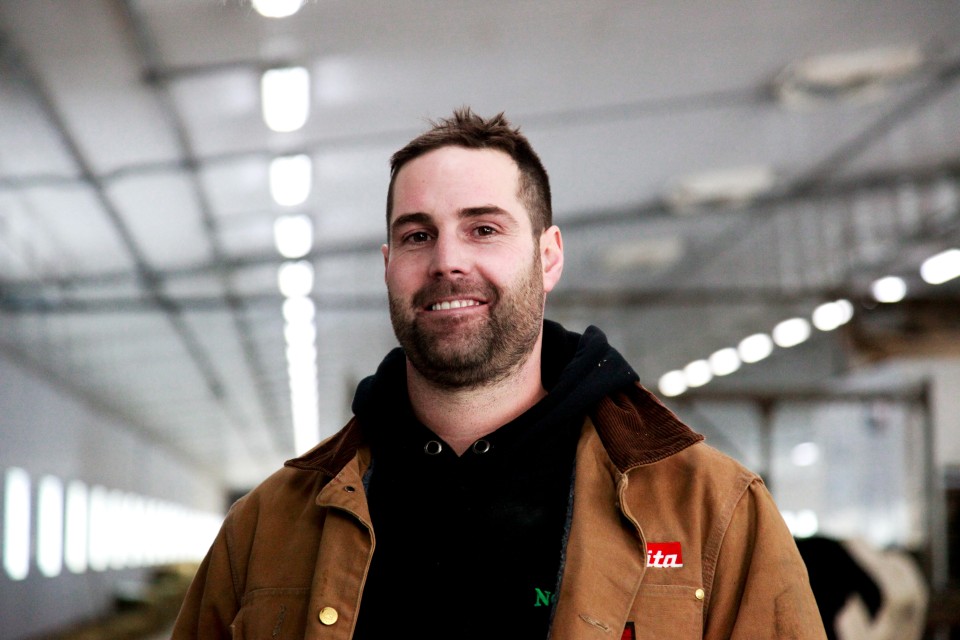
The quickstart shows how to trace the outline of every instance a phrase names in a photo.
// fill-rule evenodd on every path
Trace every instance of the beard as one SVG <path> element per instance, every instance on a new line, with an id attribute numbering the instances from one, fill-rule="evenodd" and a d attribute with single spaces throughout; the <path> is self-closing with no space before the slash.
<path id="1" fill-rule="evenodd" d="M 544 294 L 539 251 L 535 251 L 535 257 L 531 268 L 509 287 L 500 289 L 486 280 L 443 280 L 430 284 L 416 293 L 409 304 L 389 291 L 390 315 L 396 337 L 414 368 L 426 379 L 439 386 L 451 389 L 467 389 L 490 385 L 505 379 L 527 360 L 542 330 Z M 420 322 L 418 311 L 437 298 L 450 297 L 479 297 L 487 301 L 488 314 L 437 320 L 432 318 L 429 327 Z"/>

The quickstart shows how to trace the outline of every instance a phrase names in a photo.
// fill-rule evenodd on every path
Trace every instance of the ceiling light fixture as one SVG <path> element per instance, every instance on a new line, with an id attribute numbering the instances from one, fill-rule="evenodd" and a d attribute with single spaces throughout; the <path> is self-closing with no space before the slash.
<path id="1" fill-rule="evenodd" d="M 307 451 L 319 441 L 319 403 L 318 394 L 312 386 L 305 385 L 301 387 L 291 387 L 297 391 L 291 391 L 292 415 L 294 430 L 295 451 L 299 453 Z M 316 384 L 315 380 L 310 383 Z"/>
<path id="2" fill-rule="evenodd" d="M 313 321 L 299 321 L 301 322 L 287 323 L 284 329 L 284 334 L 285 340 L 288 346 L 296 348 L 314 345 L 316 340 L 316 329 Z"/>
<path id="3" fill-rule="evenodd" d="M 30 531 L 32 519 L 31 508 L 31 490 L 29 474 L 23 469 L 12 467 L 5 471 L 3 514 L 4 518 L 3 543 L 3 564 L 8 577 L 14 581 L 24 580 L 29 574 L 31 555 L 31 536 Z"/>
<path id="4" fill-rule="evenodd" d="M 286 345 L 285 354 L 289 364 L 296 365 L 305 365 L 310 362 L 315 363 L 317 355 L 316 343 L 306 345 Z"/>
<path id="5" fill-rule="evenodd" d="M 811 318 L 814 326 L 821 331 L 831 331 L 848 322 L 852 318 L 854 311 L 853 305 L 848 300 L 842 299 L 821 304 L 814 311 Z"/>
<path id="6" fill-rule="evenodd" d="M 283 263 L 278 270 L 278 286 L 282 294 L 287 298 L 308 296 L 313 289 L 314 273 L 313 265 L 309 261 L 302 260 L 300 261 Z"/>
<path id="7" fill-rule="evenodd" d="M 702 359 L 691 362 L 684 367 L 683 371 L 686 381 L 687 386 L 690 388 L 700 387 L 708 383 L 712 380 L 713 376 L 708 360 Z"/>
<path id="8" fill-rule="evenodd" d="M 788 66 L 777 78 L 774 83 L 775 91 L 780 100 L 789 106 L 802 107 L 833 99 L 865 99 L 882 95 L 886 86 L 918 70 L 926 59 L 919 46 L 911 45 L 900 47 L 885 47 L 851 52 L 827 54 L 803 59 Z"/>
<path id="9" fill-rule="evenodd" d="M 929 284 L 938 285 L 960 276 L 960 249 L 953 248 L 930 257 L 923 262 L 920 269 L 920 273 L 923 280 Z"/>
<path id="10" fill-rule="evenodd" d="M 309 155 L 302 154 L 298 155 L 277 157 L 270 161 L 269 172 L 269 187 L 271 196 L 278 205 L 290 207 L 299 205 L 306 201 L 312 189 L 312 161 Z"/>
<path id="11" fill-rule="evenodd" d="M 907 292 L 907 284 L 902 278 L 895 276 L 888 276 L 876 280 L 871 286 L 871 292 L 873 296 L 878 302 L 885 303 L 895 303 L 903 300 Z"/>
<path id="12" fill-rule="evenodd" d="M 819 524 L 816 512 L 810 509 L 806 509 L 798 511 L 795 517 L 794 526 L 791 530 L 796 538 L 808 538 L 816 535 L 819 530 Z"/>
<path id="13" fill-rule="evenodd" d="M 308 322 L 313 323 L 316 311 L 314 302 L 308 297 L 291 297 L 285 299 L 282 306 L 282 314 L 286 323 Z"/>
<path id="14" fill-rule="evenodd" d="M 692 213 L 698 208 L 710 205 L 733 206 L 741 206 L 771 191 L 777 180 L 772 169 L 765 166 L 746 166 L 737 168 L 699 173 L 688 176 L 680 180 L 671 188 L 666 197 L 668 204 L 678 213 Z"/>
<path id="15" fill-rule="evenodd" d="M 308 70 L 303 67 L 286 67 L 266 70 L 261 79 L 261 102 L 264 121 L 271 130 L 278 132 L 291 132 L 300 129 L 308 120 L 310 104 L 310 78 Z"/>
<path id="16" fill-rule="evenodd" d="M 665 268 L 677 263 L 684 253 L 683 239 L 678 236 L 668 236 L 666 237 L 651 237 L 635 239 L 617 244 L 608 244 L 604 250 L 602 259 L 604 265 L 608 271 L 617 273 L 624 272 L 632 272 L 640 270 L 655 270 Z"/>
<path id="17" fill-rule="evenodd" d="M 776 325 L 772 332 L 773 342 L 778 346 L 784 348 L 789 348 L 802 343 L 810 337 L 811 331 L 810 324 L 806 319 L 797 317 L 783 321 Z"/>
<path id="18" fill-rule="evenodd" d="M 762 333 L 757 333 L 743 339 L 739 344 L 737 349 L 740 359 L 745 363 L 756 363 L 768 357 L 773 351 L 774 345 L 769 335 Z"/>
<path id="19" fill-rule="evenodd" d="M 820 458 L 820 448 L 815 442 L 804 442 L 795 446 L 791 451 L 790 458 L 794 465 L 801 467 L 807 467 L 816 464 Z"/>
<path id="20" fill-rule="evenodd" d="M 668 397 L 674 397 L 680 395 L 685 392 L 688 388 L 686 377 L 683 371 L 679 370 L 675 370 L 667 373 L 660 377 L 658 383 L 658 387 L 662 395 Z"/>
<path id="21" fill-rule="evenodd" d="M 312 343 L 308 345 L 287 346 L 285 351 L 288 362 L 288 372 L 292 382 L 298 381 L 298 375 L 309 375 L 315 379 L 317 375 L 317 349 L 315 344 Z"/>
<path id="22" fill-rule="evenodd" d="M 261 15 L 270 18 L 282 18 L 291 16 L 298 12 L 304 3 L 304 0 L 251 0 L 252 7 Z"/>
<path id="23" fill-rule="evenodd" d="M 728 347 L 717 351 L 710 355 L 708 360 L 712 373 L 716 376 L 723 376 L 728 375 L 738 370 L 742 364 L 737 350 L 731 347 Z"/>
<path id="24" fill-rule="evenodd" d="M 62 481 L 55 476 L 48 475 L 41 478 L 38 486 L 37 515 L 36 561 L 41 574 L 47 577 L 55 577 L 61 574 L 63 563 L 63 533 L 64 529 L 63 514 L 64 498 Z"/>
<path id="25" fill-rule="evenodd" d="M 310 216 L 302 215 L 290 215 L 278 217 L 274 223 L 274 238 L 276 247 L 281 256 L 291 259 L 302 258 L 309 253 L 313 245 L 313 224 Z"/>
<path id="26" fill-rule="evenodd" d="M 319 430 L 317 350 L 317 332 L 315 324 L 316 309 L 313 301 L 306 296 L 312 286 L 313 270 L 309 263 L 302 261 L 293 263 L 286 263 L 281 269 L 281 289 L 287 297 L 283 304 L 283 315 L 286 322 L 284 329 L 287 365 L 290 389 L 291 411 L 294 434 L 295 452 L 300 453 L 312 447 L 319 438 Z"/>
<path id="27" fill-rule="evenodd" d="M 75 480 L 68 484 L 66 494 L 64 564 L 72 573 L 79 574 L 86 572 L 88 564 L 88 533 L 89 529 L 88 516 L 89 511 L 87 486 L 82 482 Z"/>

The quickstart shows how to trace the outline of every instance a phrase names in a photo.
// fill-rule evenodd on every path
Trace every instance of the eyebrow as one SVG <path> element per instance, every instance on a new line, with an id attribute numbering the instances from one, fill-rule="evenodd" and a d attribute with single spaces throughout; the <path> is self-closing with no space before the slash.
<path id="1" fill-rule="evenodd" d="M 489 215 L 499 215 L 510 216 L 509 212 L 495 205 L 484 205 L 486 206 L 471 207 L 460 210 L 459 215 L 460 218 L 464 218 L 477 217 Z"/>
<path id="2" fill-rule="evenodd" d="M 391 235 L 398 228 L 401 226 L 411 224 L 428 224 L 432 222 L 432 216 L 422 212 L 413 212 L 400 215 L 390 224 Z"/>
<path id="3" fill-rule="evenodd" d="M 510 217 L 509 212 L 495 205 L 481 205 L 483 206 L 469 207 L 462 209 L 458 212 L 458 218 L 463 219 L 493 215 Z M 390 225 L 391 233 L 395 232 L 399 227 L 411 224 L 421 225 L 422 224 L 432 224 L 433 220 L 433 216 L 423 212 L 413 212 L 399 215 Z"/>

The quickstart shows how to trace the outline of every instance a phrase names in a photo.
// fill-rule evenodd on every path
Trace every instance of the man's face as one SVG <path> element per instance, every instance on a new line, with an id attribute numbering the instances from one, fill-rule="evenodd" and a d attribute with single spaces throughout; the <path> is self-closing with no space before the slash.
<path id="1" fill-rule="evenodd" d="M 562 267 L 562 248 L 557 227 L 548 228 L 538 239 L 534 237 L 529 214 L 518 198 L 518 168 L 512 159 L 501 151 L 450 146 L 434 150 L 405 164 L 395 178 L 388 244 L 383 247 L 391 318 L 396 335 L 414 368 L 429 381 L 450 388 L 470 388 L 503 379 L 525 362 L 540 337 L 545 295 L 557 283 Z"/>

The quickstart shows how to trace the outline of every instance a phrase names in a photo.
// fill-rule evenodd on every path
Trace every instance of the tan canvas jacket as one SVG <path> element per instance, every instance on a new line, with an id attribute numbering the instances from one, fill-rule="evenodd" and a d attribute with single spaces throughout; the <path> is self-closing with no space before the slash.
<path id="1" fill-rule="evenodd" d="M 555 640 L 639 638 L 663 640 L 705 638 L 713 639 L 826 638 L 803 563 L 773 500 L 758 477 L 705 443 L 640 386 L 629 393 L 605 399 L 585 422 L 577 451 L 572 521 L 550 637 Z M 370 464 L 369 450 L 363 445 L 356 420 L 302 458 L 295 459 L 234 505 L 190 588 L 176 625 L 173 638 L 308 638 L 346 640 L 351 638 L 375 539 L 363 487 L 363 476 Z M 679 551 L 655 556 L 653 550 Z"/>

